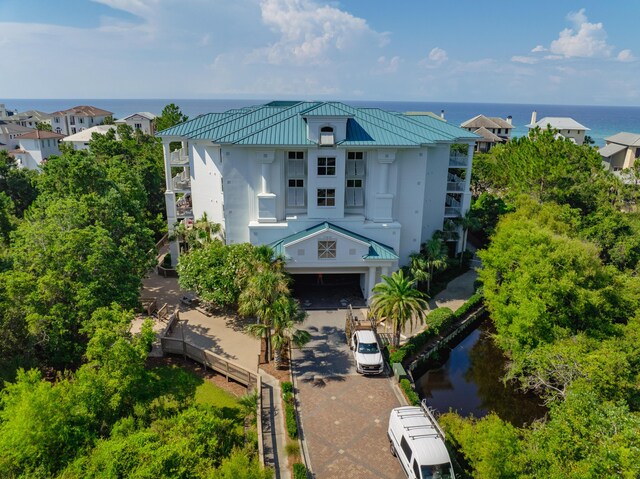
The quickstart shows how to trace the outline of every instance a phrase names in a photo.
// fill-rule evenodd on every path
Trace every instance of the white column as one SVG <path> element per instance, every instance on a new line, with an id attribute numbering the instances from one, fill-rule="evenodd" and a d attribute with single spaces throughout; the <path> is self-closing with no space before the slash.
<path id="1" fill-rule="evenodd" d="M 381 160 L 379 170 L 380 174 L 379 181 L 379 193 L 384 194 L 388 194 L 388 188 L 389 166 L 390 162 L 382 162 Z"/>
<path id="2" fill-rule="evenodd" d="M 264 162 L 261 165 L 261 191 L 264 195 L 269 193 L 269 173 L 270 163 Z"/>
<path id="3" fill-rule="evenodd" d="M 164 164 L 165 170 L 166 190 L 172 190 L 171 165 L 170 161 L 171 161 L 170 143 L 166 140 L 163 141 L 163 146 Z"/>
<path id="4" fill-rule="evenodd" d="M 387 278 L 390 274 L 389 273 L 389 267 L 387 266 L 383 266 L 381 270 L 381 275 L 383 276 L 387 276 Z"/>
<path id="5" fill-rule="evenodd" d="M 377 268 L 373 266 L 371 266 L 370 265 L 368 274 L 367 291 L 367 300 L 369 303 L 372 297 L 372 291 L 376 283 L 376 272 Z"/>

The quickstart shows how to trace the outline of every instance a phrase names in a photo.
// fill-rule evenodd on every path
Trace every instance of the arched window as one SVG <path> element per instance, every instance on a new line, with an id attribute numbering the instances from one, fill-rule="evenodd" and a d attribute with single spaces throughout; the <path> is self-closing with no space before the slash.
<path id="1" fill-rule="evenodd" d="M 325 126 L 320 128 L 320 146 L 333 146 L 335 143 L 335 138 L 334 131 L 333 127 Z"/>

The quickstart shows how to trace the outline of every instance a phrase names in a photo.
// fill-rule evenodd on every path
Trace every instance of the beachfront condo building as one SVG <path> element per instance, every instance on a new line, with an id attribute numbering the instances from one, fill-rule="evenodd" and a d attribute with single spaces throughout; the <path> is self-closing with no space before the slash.
<path id="1" fill-rule="evenodd" d="M 512 117 L 508 116 L 506 120 L 498 117 L 490 117 L 480 114 L 462 123 L 461 128 L 474 133 L 481 137 L 476 142 L 476 151 L 484 153 L 488 152 L 491 148 L 497 144 L 504 143 L 510 140 L 513 128 L 512 121 Z"/>
<path id="2" fill-rule="evenodd" d="M 114 124 L 125 124 L 129 125 L 132 129 L 141 131 L 146 134 L 151 135 L 155 134 L 155 120 L 156 116 L 152 113 L 148 112 L 139 112 L 127 116 L 121 119 L 116 120 Z"/>
<path id="3" fill-rule="evenodd" d="M 206 213 L 209 220 L 221 224 L 227 244 L 249 242 L 256 245 L 269 245 L 286 260 L 286 269 L 292 274 L 332 275 L 341 274 L 359 278 L 359 285 L 365 300 L 382 275 L 387 275 L 408 263 L 410 253 L 419 251 L 421 244 L 444 227 L 446 222 L 464 214 L 470 203 L 469 183 L 476 135 L 429 115 L 408 115 L 371 108 L 355 108 L 339 102 L 279 101 L 258 106 L 203 115 L 158 133 L 163 142 L 166 177 L 166 202 L 169 231 L 180 221 L 189 223 Z M 176 263 L 180 247 L 174 240 L 171 244 L 171 260 Z M 181 147 L 172 151 L 171 144 Z"/>

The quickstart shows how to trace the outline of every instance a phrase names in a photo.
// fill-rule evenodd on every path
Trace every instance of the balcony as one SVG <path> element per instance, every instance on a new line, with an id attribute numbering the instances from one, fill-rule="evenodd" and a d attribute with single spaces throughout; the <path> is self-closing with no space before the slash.
<path id="1" fill-rule="evenodd" d="M 187 169 L 183 170 L 183 171 L 172 178 L 172 189 L 175 191 L 186 191 L 190 190 L 190 177 Z"/>
<path id="2" fill-rule="evenodd" d="M 191 200 L 190 196 L 184 196 L 176 202 L 176 207 L 177 219 L 186 219 L 188 218 L 193 219 L 193 212 Z"/>
<path id="3" fill-rule="evenodd" d="M 462 205 L 460 201 L 456 199 L 451 195 L 447 194 L 445 202 L 445 217 L 454 217 L 461 216 L 462 209 Z"/>
<path id="4" fill-rule="evenodd" d="M 448 173 L 447 190 L 449 192 L 465 192 L 465 180 L 451 173 Z"/>
<path id="5" fill-rule="evenodd" d="M 468 155 L 459 153 L 451 152 L 449 158 L 449 167 L 467 167 L 468 161 Z"/>
<path id="6" fill-rule="evenodd" d="M 189 163 L 188 148 L 184 147 L 183 148 L 170 152 L 170 165 L 179 167 L 182 166 L 187 166 Z"/>

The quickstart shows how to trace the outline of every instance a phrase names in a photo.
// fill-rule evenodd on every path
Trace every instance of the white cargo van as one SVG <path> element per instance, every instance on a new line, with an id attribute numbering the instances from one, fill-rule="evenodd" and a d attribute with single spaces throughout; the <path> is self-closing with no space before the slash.
<path id="1" fill-rule="evenodd" d="M 454 479 L 454 474 L 449 455 L 444 442 L 444 434 L 431 412 L 423 399 L 421 407 L 400 407 L 392 410 L 389 419 L 388 434 L 391 452 L 398 459 L 408 478 L 413 479 Z"/>

